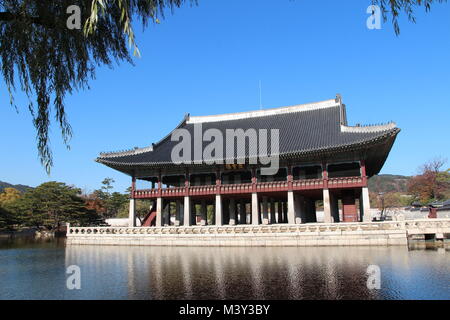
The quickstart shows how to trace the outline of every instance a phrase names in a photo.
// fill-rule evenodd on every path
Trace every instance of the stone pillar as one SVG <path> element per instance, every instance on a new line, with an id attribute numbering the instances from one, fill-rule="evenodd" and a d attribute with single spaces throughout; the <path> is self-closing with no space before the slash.
<path id="1" fill-rule="evenodd" d="M 323 220 L 324 218 L 324 223 L 331 223 L 333 222 L 331 213 L 330 194 L 328 189 L 323 189 L 323 199 L 324 215 Z"/>
<path id="2" fill-rule="evenodd" d="M 259 214 L 258 201 L 258 197 L 257 193 L 252 193 L 252 201 L 251 205 L 252 215 L 251 220 L 253 225 L 258 225 L 259 223 Z"/>
<path id="3" fill-rule="evenodd" d="M 364 222 L 370 222 L 373 220 L 372 219 L 370 211 L 370 203 L 369 192 L 367 187 L 363 187 L 362 189 L 362 193 L 361 198 L 362 204 L 360 204 L 363 209 L 362 218 L 361 220 Z"/>
<path id="4" fill-rule="evenodd" d="M 239 210 L 239 223 L 242 224 L 246 224 L 246 207 L 245 202 L 242 198 L 240 201 Z"/>
<path id="5" fill-rule="evenodd" d="M 176 202 L 176 211 L 175 222 L 175 226 L 179 226 L 180 224 L 180 219 L 181 211 L 180 213 L 181 209 L 180 211 L 181 205 L 181 201 L 177 199 Z"/>
<path id="6" fill-rule="evenodd" d="M 130 198 L 129 213 L 129 227 L 136 227 L 136 217 L 135 208 L 136 200 L 132 198 L 131 200 Z"/>
<path id="7" fill-rule="evenodd" d="M 201 203 L 201 225 L 204 226 L 207 224 L 207 207 L 206 200 L 202 200 Z"/>
<path id="8" fill-rule="evenodd" d="M 276 223 L 275 206 L 275 201 L 272 197 L 270 200 L 270 222 L 271 224 L 275 224 Z"/>
<path id="9" fill-rule="evenodd" d="M 339 208 L 338 199 L 337 195 L 330 193 L 330 200 L 331 214 L 333 222 L 340 222 L 339 212 Z"/>
<path id="10" fill-rule="evenodd" d="M 231 198 L 229 204 L 229 208 L 230 216 L 229 225 L 235 225 L 236 223 L 236 208 L 235 199 L 233 198 Z"/>
<path id="11" fill-rule="evenodd" d="M 215 204 L 215 225 L 217 226 L 221 226 L 222 224 L 222 202 L 221 195 L 219 194 L 216 195 Z"/>
<path id="12" fill-rule="evenodd" d="M 263 196 L 263 211 L 262 213 L 263 217 L 262 221 L 264 225 L 267 225 L 269 223 L 268 214 L 268 201 L 267 196 Z"/>
<path id="13" fill-rule="evenodd" d="M 191 203 L 190 198 L 189 196 L 185 196 L 184 199 L 184 206 L 183 225 L 186 226 L 190 226 L 191 224 Z"/>
<path id="14" fill-rule="evenodd" d="M 295 209 L 294 196 L 293 191 L 288 191 L 288 223 L 290 224 L 294 224 L 296 223 L 295 218 Z"/>
<path id="15" fill-rule="evenodd" d="M 156 213 L 156 227 L 161 227 L 162 225 L 162 198 L 160 197 L 157 198 Z"/>

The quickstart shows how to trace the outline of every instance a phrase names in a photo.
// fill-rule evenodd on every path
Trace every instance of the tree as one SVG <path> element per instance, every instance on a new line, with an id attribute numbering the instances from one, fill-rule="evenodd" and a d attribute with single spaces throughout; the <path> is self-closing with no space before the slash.
<path id="1" fill-rule="evenodd" d="M 115 181 L 114 179 L 110 178 L 106 178 L 102 181 L 102 185 L 101 190 L 109 195 L 111 190 L 113 189 L 113 185 L 112 185 Z"/>
<path id="2" fill-rule="evenodd" d="M 0 42 L 1 70 L 9 95 L 11 104 L 15 106 L 14 95 L 17 82 L 28 98 L 28 108 L 31 113 L 37 133 L 37 144 L 39 156 L 44 167 L 49 171 L 53 164 L 48 132 L 53 112 L 61 131 L 64 142 L 67 146 L 73 131 L 66 117 L 64 98 L 75 90 L 88 88 L 88 80 L 95 78 L 95 68 L 100 65 L 112 66 L 113 61 L 125 61 L 133 63 L 126 43 L 134 44 L 134 36 L 131 26 L 134 17 L 140 17 L 145 27 L 149 21 L 159 22 L 158 17 L 163 17 L 164 8 L 179 7 L 185 0 L 13 0 L 0 0 Z M 84 28 L 76 29 L 69 28 L 68 20 L 72 18 L 67 12 L 69 8 L 79 8 L 79 19 L 84 22 Z M 77 16 L 77 10 L 69 12 Z"/>
<path id="3" fill-rule="evenodd" d="M 412 178 L 408 183 L 408 192 L 415 197 L 413 198 L 419 201 L 423 204 L 427 204 L 432 201 L 437 200 L 443 200 L 450 195 L 450 168 L 443 172 L 441 169 L 446 161 L 442 159 L 438 158 L 425 163 L 419 170 L 419 174 Z"/>
<path id="4" fill-rule="evenodd" d="M 124 194 L 117 192 L 111 192 L 113 188 L 114 179 L 110 178 L 105 178 L 102 182 L 102 186 L 100 190 L 95 190 L 93 196 L 97 198 L 101 201 L 101 206 L 105 209 L 101 211 L 104 218 L 109 218 L 116 217 L 121 209 L 128 202 L 129 194 Z"/>
<path id="5" fill-rule="evenodd" d="M 21 197 L 21 193 L 17 189 L 11 188 L 5 188 L 1 194 L 0 192 L 0 206 L 6 205 L 15 201 Z"/>
<path id="6" fill-rule="evenodd" d="M 69 149 L 69 141 L 72 135 L 72 128 L 67 120 L 64 100 L 66 95 L 80 89 L 89 88 L 88 80 L 95 78 L 95 67 L 102 65 L 112 67 L 113 61 L 125 61 L 133 63 L 127 44 L 134 47 L 134 53 L 138 55 L 133 29 L 133 24 L 136 19 L 140 20 L 144 27 L 150 23 L 159 23 L 166 10 L 172 10 L 187 2 L 197 5 L 197 0 L 23 0 L 0 0 L 0 42 L 1 70 L 10 98 L 10 103 L 16 107 L 14 97 L 17 82 L 28 97 L 28 108 L 33 118 L 33 123 L 36 129 L 38 153 L 43 166 L 49 172 L 53 164 L 52 155 L 49 143 L 49 129 L 53 112 L 60 127 L 64 143 Z M 372 0 L 373 4 L 380 6 L 385 21 L 391 15 L 396 34 L 399 34 L 398 17 L 401 12 L 405 12 L 410 20 L 415 22 L 414 9 L 423 6 L 429 12 L 432 3 L 447 1 L 445 0 Z M 72 19 L 80 19 L 80 29 L 74 29 L 67 23 Z"/>
<path id="7" fill-rule="evenodd" d="M 415 24 L 416 20 L 414 13 L 415 9 L 419 7 L 424 7 L 427 13 L 431 10 L 431 5 L 435 3 L 440 3 L 447 2 L 447 0 L 372 0 L 372 4 L 379 6 L 385 23 L 389 17 L 392 19 L 392 22 L 396 35 L 400 35 L 400 27 L 398 21 L 399 16 L 402 12 L 406 14 L 409 21 Z"/>
<path id="8" fill-rule="evenodd" d="M 14 206 L 15 202 L 21 197 L 21 193 L 17 189 L 11 188 L 5 188 L 1 194 L 0 192 L 0 228 L 7 228 L 11 229 L 14 225 L 20 222 L 19 216 L 15 213 Z"/>
<path id="9" fill-rule="evenodd" d="M 27 191 L 16 203 L 16 210 L 23 212 L 23 219 L 25 224 L 29 226 L 33 226 L 38 228 L 43 227 L 50 229 L 58 229 L 62 224 L 67 222 L 81 225 L 93 223 L 100 217 L 92 210 L 87 210 L 85 201 L 80 197 L 81 191 L 80 189 L 70 186 L 60 182 L 51 181 L 42 184 L 34 189 Z"/>

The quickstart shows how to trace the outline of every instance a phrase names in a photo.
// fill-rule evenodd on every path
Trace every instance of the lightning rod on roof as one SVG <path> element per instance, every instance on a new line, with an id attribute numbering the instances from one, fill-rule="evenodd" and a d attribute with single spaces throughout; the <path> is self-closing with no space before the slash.
<path id="1" fill-rule="evenodd" d="M 260 110 L 262 110 L 262 93 L 261 84 L 261 80 L 259 80 L 259 94 L 260 106 Z"/>

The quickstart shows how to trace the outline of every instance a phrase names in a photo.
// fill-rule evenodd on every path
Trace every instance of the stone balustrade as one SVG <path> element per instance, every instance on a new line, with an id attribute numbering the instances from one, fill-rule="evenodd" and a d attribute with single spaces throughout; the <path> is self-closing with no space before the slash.
<path id="1" fill-rule="evenodd" d="M 450 219 L 423 219 L 421 220 L 376 222 L 364 223 L 345 223 L 325 224 L 321 223 L 305 224 L 245 225 L 227 226 L 205 226 L 131 227 L 82 227 L 68 226 L 67 231 L 68 244 L 160 245 L 227 246 L 286 246 L 319 245 L 405 245 L 409 235 L 435 233 L 450 234 Z"/>
<path id="2" fill-rule="evenodd" d="M 447 218 L 443 219 L 424 219 L 410 220 L 404 221 L 405 225 L 408 235 L 423 234 L 443 234 L 450 233 L 450 219 Z"/>
<path id="3" fill-rule="evenodd" d="M 289 225 L 285 224 L 265 225 L 260 225 L 256 226 L 250 225 L 222 226 L 188 226 L 146 227 L 69 227 L 68 231 L 68 235 L 87 234 L 104 234 L 106 235 L 113 234 L 202 234 L 257 233 L 309 233 L 355 231 L 389 230 L 392 229 L 404 229 L 406 222 L 382 222 L 378 223 L 349 223 L 327 224 L 307 224 Z"/>

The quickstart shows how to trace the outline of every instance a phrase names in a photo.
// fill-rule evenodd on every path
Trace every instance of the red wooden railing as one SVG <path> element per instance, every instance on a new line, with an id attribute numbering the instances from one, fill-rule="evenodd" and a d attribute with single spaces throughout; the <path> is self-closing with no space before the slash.
<path id="1" fill-rule="evenodd" d="M 143 189 L 134 191 L 134 198 L 138 199 L 164 197 L 182 197 L 187 195 L 191 196 L 202 195 L 229 194 L 243 194 L 255 192 L 277 192 L 289 190 L 289 181 L 274 181 L 272 182 L 260 182 L 252 183 L 230 184 L 196 186 L 167 188 L 157 189 Z M 314 190 L 326 188 L 333 189 L 362 187 L 366 186 L 366 179 L 363 177 L 338 177 L 340 178 L 314 179 L 292 180 L 292 190 Z M 253 189 L 255 184 L 256 190 Z"/>

